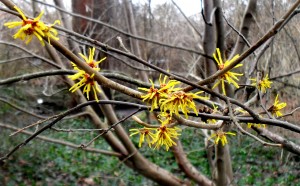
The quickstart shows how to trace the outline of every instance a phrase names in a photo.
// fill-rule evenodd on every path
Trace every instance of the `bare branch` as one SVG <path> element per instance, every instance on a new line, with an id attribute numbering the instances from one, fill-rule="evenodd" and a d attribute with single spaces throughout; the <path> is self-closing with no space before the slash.
<path id="1" fill-rule="evenodd" d="M 140 108 L 138 109 L 125 117 L 117 122 L 111 125 L 109 128 L 105 129 L 98 135 L 89 142 L 86 144 L 82 144 L 81 143 L 80 148 L 85 148 L 89 146 L 96 140 L 100 137 L 109 132 L 110 130 L 111 132 L 114 128 L 115 127 L 119 124 L 123 122 L 135 114 L 141 111 L 142 109 Z"/>
<path id="2" fill-rule="evenodd" d="M 152 125 L 145 122 L 144 122 L 138 118 L 138 117 L 133 115 L 132 118 L 132 119 L 138 123 L 139 124 L 145 127 L 150 128 L 158 128 L 161 126 L 159 125 Z"/>
<path id="3" fill-rule="evenodd" d="M 188 177 L 195 181 L 197 184 L 205 186 L 210 186 L 214 183 L 210 180 L 195 168 L 188 159 L 185 152 L 184 151 L 181 143 L 179 140 L 175 140 L 177 145 L 171 147 L 171 148 L 176 159 L 177 163 L 179 167 L 186 175 Z"/>
<path id="4" fill-rule="evenodd" d="M 241 132 L 243 134 L 245 134 L 254 139 L 258 141 L 264 145 L 265 146 L 269 146 L 282 147 L 282 145 L 280 144 L 275 144 L 266 142 L 257 137 L 250 133 L 246 131 L 242 128 L 238 122 L 237 118 L 233 115 L 233 113 L 231 105 L 229 101 L 229 99 L 227 102 L 229 110 L 229 113 L 231 118 L 233 122 Z"/>
<path id="5" fill-rule="evenodd" d="M 179 116 L 175 116 L 177 115 L 173 116 L 181 125 L 183 125 L 191 127 L 199 128 L 204 129 L 215 130 L 219 129 L 222 125 L 221 123 L 217 124 L 208 124 L 204 122 L 198 122 L 190 120 L 185 119 Z"/>
<path id="6" fill-rule="evenodd" d="M 68 142 L 56 139 L 50 138 L 40 135 L 35 138 L 48 142 L 58 144 L 70 147 L 76 149 L 78 149 L 78 145 Z M 85 148 L 84 151 L 96 153 L 104 154 L 104 155 L 120 157 L 123 156 L 120 153 L 109 151 L 99 149 L 91 148 Z M 8 125 L 1 123 L 0 122 L 0 127 L 12 130 L 18 130 L 18 128 Z M 31 135 L 32 135 L 35 133 L 24 130 L 25 131 L 21 131 L 22 134 Z"/>
<path id="7" fill-rule="evenodd" d="M 188 24 L 197 32 L 201 39 L 202 35 L 200 32 L 193 24 L 181 9 L 174 1 L 175 0 L 171 0 L 173 4 L 174 6 L 175 4 L 175 6 L 180 12 L 184 17 L 188 23 Z"/>
<path id="8" fill-rule="evenodd" d="M 255 130 L 258 134 L 268 139 L 277 143 L 280 143 L 285 150 L 289 151 L 298 155 L 300 155 L 300 146 L 297 144 L 284 138 L 283 137 L 271 132 L 266 129 L 260 128 L 253 126 L 250 127 Z"/>
<path id="9" fill-rule="evenodd" d="M 0 85 L 3 85 L 17 82 L 21 81 L 25 81 L 41 77 L 57 75 L 64 75 L 71 74 L 69 75 L 76 73 L 76 71 L 72 70 L 53 70 L 49 71 L 45 71 L 28 74 L 26 74 L 5 79 L 1 80 L 0 81 Z M 109 73 L 101 72 L 102 75 L 108 78 L 117 79 L 126 82 L 136 85 L 140 87 L 148 87 L 153 86 L 149 83 L 146 83 L 121 74 L 115 73 Z"/>
<path id="10" fill-rule="evenodd" d="M 223 13 L 223 17 L 226 22 L 230 28 L 234 30 L 239 36 L 239 37 L 243 39 L 243 41 L 248 45 L 246 46 L 251 47 L 251 44 L 249 42 L 241 32 L 239 31 L 230 23 L 229 22 L 225 15 L 224 16 L 224 11 Z"/>
<path id="11" fill-rule="evenodd" d="M 43 61 L 44 61 L 49 64 L 59 69 L 62 67 L 56 64 L 52 61 L 48 59 L 38 55 L 28 50 L 27 49 L 13 43 L 12 43 L 5 41 L 0 41 L 0 45 L 1 44 L 12 46 L 17 48 L 31 55 L 36 58 L 41 59 Z"/>
<path id="12" fill-rule="evenodd" d="M 300 73 L 300 69 L 299 69 L 295 70 L 295 71 L 280 75 L 270 78 L 270 80 L 274 80 L 285 77 L 295 75 L 293 74 L 297 74 Z"/>

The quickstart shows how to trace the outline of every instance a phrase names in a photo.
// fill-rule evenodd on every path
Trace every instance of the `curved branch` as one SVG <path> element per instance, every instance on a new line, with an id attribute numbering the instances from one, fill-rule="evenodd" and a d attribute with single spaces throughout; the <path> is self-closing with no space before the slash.
<path id="1" fill-rule="evenodd" d="M 270 146 L 281 147 L 281 144 L 277 144 L 269 143 L 264 141 L 252 134 L 246 131 L 242 128 L 238 122 L 237 118 L 233 115 L 233 113 L 231 105 L 229 101 L 227 101 L 227 106 L 228 104 L 230 118 L 231 118 L 233 122 L 242 134 L 245 134 L 256 140 L 261 143 L 265 146 Z"/>
<path id="2" fill-rule="evenodd" d="M 221 123 L 217 124 L 208 124 L 204 122 L 198 122 L 190 120 L 185 119 L 179 116 L 173 116 L 180 124 L 191 127 L 199 128 L 204 129 L 215 130 L 219 129 L 222 125 Z"/>
<path id="3" fill-rule="evenodd" d="M 177 145 L 171 147 L 171 148 L 176 159 L 177 163 L 179 167 L 186 175 L 188 177 L 195 181 L 197 184 L 205 186 L 209 186 L 213 185 L 213 182 L 206 177 L 194 167 L 188 159 L 179 140 L 175 140 Z"/>

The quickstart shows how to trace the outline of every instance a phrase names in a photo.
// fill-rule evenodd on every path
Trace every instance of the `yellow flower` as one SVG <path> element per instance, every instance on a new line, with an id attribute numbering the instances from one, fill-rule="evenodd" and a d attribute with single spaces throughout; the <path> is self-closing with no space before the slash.
<path id="1" fill-rule="evenodd" d="M 79 89 L 83 86 L 84 86 L 83 93 L 85 93 L 87 96 L 88 101 L 89 99 L 89 94 L 92 88 L 95 98 L 97 102 L 99 101 L 98 99 L 97 92 L 102 92 L 100 91 L 98 83 L 94 80 L 94 75 L 96 74 L 92 74 L 91 76 L 87 73 L 83 72 L 85 71 L 81 71 L 76 74 L 72 76 L 67 76 L 71 79 L 74 80 L 82 78 L 81 79 L 78 83 L 77 83 L 72 86 L 69 90 L 69 91 L 74 92 Z M 76 78 L 77 77 L 79 78 Z"/>
<path id="2" fill-rule="evenodd" d="M 83 93 L 86 93 L 88 101 L 89 99 L 89 94 L 92 88 L 96 100 L 97 102 L 99 101 L 98 99 L 97 92 L 101 92 L 99 88 L 99 87 L 98 83 L 94 80 L 94 76 L 95 74 L 90 75 L 83 70 L 79 68 L 78 68 L 76 64 L 72 62 L 73 69 L 78 71 L 76 74 L 68 76 L 70 79 L 75 80 L 79 79 L 80 81 L 74 85 L 69 89 L 70 91 L 74 92 L 84 86 Z M 107 58 L 103 58 L 99 61 L 94 61 L 93 57 L 94 57 L 95 48 L 91 49 L 89 49 L 90 53 L 88 58 L 82 54 L 80 52 L 79 54 L 85 61 L 90 67 L 97 71 L 101 70 L 98 67 L 99 63 L 100 63 Z"/>
<path id="3" fill-rule="evenodd" d="M 48 27 L 44 30 L 43 31 L 45 35 L 48 39 L 48 42 L 51 46 L 50 39 L 51 38 L 55 40 L 59 40 L 59 38 L 55 36 L 59 35 L 58 34 L 57 30 L 53 28 L 52 27 L 56 24 L 60 24 L 60 21 L 58 20 L 54 20 L 56 21 L 52 24 L 48 25 L 45 25 Z"/>
<path id="4" fill-rule="evenodd" d="M 159 80 L 160 84 L 160 88 L 155 88 L 153 81 L 150 78 L 149 80 L 151 83 L 151 87 L 149 88 L 139 88 L 137 89 L 145 91 L 148 93 L 140 97 L 144 100 L 141 101 L 145 101 L 151 103 L 151 110 L 149 111 L 152 111 L 157 108 L 159 108 L 159 99 L 167 94 L 176 90 L 178 90 L 181 88 L 175 88 L 173 87 L 181 82 L 175 80 L 171 80 L 166 83 L 167 76 L 166 75 L 162 81 L 161 78 L 161 74 Z"/>
<path id="5" fill-rule="evenodd" d="M 161 125 L 166 125 L 170 124 L 173 120 L 171 115 L 169 113 L 165 112 L 161 112 L 157 117 L 160 119 L 158 119 L 161 123 Z"/>
<path id="6" fill-rule="evenodd" d="M 216 87 L 221 83 L 222 85 L 223 94 L 226 95 L 225 84 L 226 81 L 228 84 L 232 84 L 237 88 L 239 88 L 239 85 L 235 82 L 239 80 L 237 76 L 242 76 L 243 74 L 227 71 L 224 75 L 220 76 L 218 81 L 216 82 L 212 88 L 213 89 Z M 221 70 L 225 68 L 225 67 L 229 65 L 236 60 L 239 56 L 239 55 L 234 56 L 231 60 L 226 60 L 224 64 L 222 58 L 219 48 L 216 49 L 217 52 L 218 58 L 214 52 L 213 56 L 216 61 L 218 65 L 219 70 Z M 242 66 L 242 64 L 239 64 L 234 67 L 235 68 L 237 68 Z"/>
<path id="7" fill-rule="evenodd" d="M 205 123 L 210 124 L 216 124 L 217 122 L 217 120 L 215 119 L 207 119 L 207 122 Z"/>
<path id="8" fill-rule="evenodd" d="M 207 119 L 206 122 L 208 124 L 216 124 L 217 122 L 217 120 L 215 119 Z M 212 113 L 210 114 L 218 113 L 219 112 L 218 109 L 218 105 L 217 107 L 214 103 L 213 105 L 213 109 L 214 108 Z"/>
<path id="9" fill-rule="evenodd" d="M 155 135 L 155 140 L 154 138 L 153 144 L 156 144 L 154 148 L 156 149 L 157 148 L 159 149 L 160 147 L 165 145 L 166 150 L 168 151 L 171 146 L 176 145 L 176 144 L 173 139 L 178 139 L 179 133 L 177 132 L 182 130 L 181 129 L 177 127 L 172 127 L 174 128 L 167 127 L 167 125 L 161 125 L 161 127 L 157 128 L 157 131 Z"/>
<path id="10" fill-rule="evenodd" d="M 226 136 L 227 135 L 231 135 L 235 136 L 237 134 L 230 132 L 224 132 L 220 130 L 217 131 L 211 135 L 209 139 L 208 140 L 212 138 L 215 138 L 214 143 L 217 145 L 219 142 L 220 140 L 222 144 L 224 146 L 226 146 L 224 145 L 228 143 Z"/>
<path id="11" fill-rule="evenodd" d="M 152 143 L 153 139 L 154 141 L 155 135 L 150 131 L 153 130 L 157 130 L 153 128 L 142 128 L 140 129 L 130 129 L 129 131 L 133 132 L 129 135 L 132 136 L 138 134 L 140 134 L 139 145 L 137 146 L 141 147 L 142 143 L 144 142 L 145 138 L 145 136 L 149 147 L 151 147 Z"/>
<path id="12" fill-rule="evenodd" d="M 171 117 L 174 112 L 177 115 L 179 115 L 179 111 L 182 111 L 185 115 L 187 119 L 188 115 L 188 113 L 191 111 L 188 109 L 193 109 L 193 110 L 197 116 L 198 115 L 198 111 L 195 104 L 193 99 L 208 99 L 208 97 L 197 96 L 203 92 L 204 91 L 200 91 L 195 93 L 187 93 L 183 91 L 177 91 L 170 94 L 165 98 L 165 97 L 160 100 L 161 108 L 162 111 L 164 112 L 169 111 Z"/>
<path id="13" fill-rule="evenodd" d="M 252 127 L 250 126 L 253 126 L 258 128 L 263 127 L 261 128 L 266 128 L 266 125 L 264 124 L 259 124 L 251 123 L 247 123 L 247 127 L 250 128 Z"/>
<path id="14" fill-rule="evenodd" d="M 144 128 L 146 127 L 139 129 L 130 129 L 131 134 L 129 135 L 132 136 L 138 134 L 140 134 L 139 146 L 140 148 L 145 139 L 145 136 L 149 147 L 150 147 L 155 144 L 155 149 L 159 149 L 161 146 L 165 146 L 166 150 L 168 151 L 171 146 L 176 145 L 176 143 L 173 139 L 178 139 L 179 133 L 180 130 L 181 132 L 181 129 L 177 127 L 168 127 L 172 119 L 170 115 L 166 113 L 164 113 L 157 116 L 161 119 L 158 120 L 161 122 L 161 126 L 158 128 Z M 156 131 L 156 134 L 152 133 L 152 131 Z"/>
<path id="15" fill-rule="evenodd" d="M 48 38 L 51 37 L 57 40 L 59 39 L 55 37 L 57 35 L 57 31 L 51 27 L 55 24 L 59 22 L 58 20 L 52 25 L 47 26 L 41 21 L 40 20 L 44 12 L 42 11 L 36 18 L 32 19 L 27 19 L 27 18 L 23 12 L 16 6 L 13 7 L 18 11 L 22 18 L 22 21 L 10 22 L 4 24 L 4 26 L 6 26 L 9 28 L 13 28 L 19 26 L 21 26 L 17 33 L 14 34 L 13 38 L 15 39 L 19 38 L 23 40 L 27 39 L 25 43 L 28 44 L 32 39 L 34 34 L 35 35 L 44 47 L 45 44 L 42 37 L 47 36 Z M 52 32 L 52 34 L 49 33 Z"/>
<path id="16" fill-rule="evenodd" d="M 255 78 L 251 78 L 250 80 L 254 82 L 250 85 L 255 86 L 260 90 L 261 90 L 262 93 L 266 93 L 267 88 L 271 88 L 271 86 L 272 82 L 270 80 L 269 82 L 268 73 L 263 79 L 258 82 L 257 83 L 257 79 Z"/>
<path id="17" fill-rule="evenodd" d="M 283 102 L 279 103 L 278 97 L 278 93 L 277 96 L 276 96 L 274 104 L 267 110 L 272 113 L 273 117 L 276 113 L 277 118 L 278 117 L 284 115 L 279 111 L 282 109 L 286 107 L 287 103 Z"/>
<path id="18" fill-rule="evenodd" d="M 165 75 L 164 79 L 162 81 L 161 78 L 162 74 L 160 74 L 159 80 L 160 84 L 160 88 L 158 92 L 161 94 L 168 94 L 175 91 L 181 90 L 181 88 L 173 88 L 177 85 L 181 83 L 180 82 L 176 80 L 169 80 L 166 84 L 167 77 L 169 77 Z"/>
<path id="19" fill-rule="evenodd" d="M 140 90 L 147 91 L 147 94 L 141 96 L 142 100 L 143 99 L 142 101 L 145 101 L 151 103 L 151 110 L 149 111 L 152 111 L 157 108 L 158 108 L 159 96 L 160 96 L 157 88 L 154 87 L 154 84 L 152 80 L 150 78 L 149 81 L 150 81 L 152 86 L 148 89 L 149 88 L 139 88 L 141 87 L 137 88 Z"/>

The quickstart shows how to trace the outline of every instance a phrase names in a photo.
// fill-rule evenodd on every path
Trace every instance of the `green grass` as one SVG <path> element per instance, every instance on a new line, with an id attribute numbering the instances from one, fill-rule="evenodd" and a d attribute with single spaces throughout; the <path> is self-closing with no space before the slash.
<path id="1" fill-rule="evenodd" d="M 86 152 L 59 145 L 47 143 L 36 139 L 28 145 L 17 151 L 1 169 L 0 180 L 0 185 L 42 185 L 52 184 L 56 186 L 63 185 L 78 185 L 80 181 L 86 178 L 92 178 L 96 184 L 107 185 L 118 185 L 121 181 L 127 185 L 154 185 L 154 182 L 148 180 L 120 163 L 117 158 L 104 155 Z M 229 138 L 231 152 L 235 179 L 234 183 L 238 185 L 295 185 L 299 182 L 300 158 L 292 154 L 287 157 L 287 152 L 284 153 L 283 159 L 280 159 L 281 149 L 270 147 L 264 147 L 248 137 L 242 136 L 238 144 L 236 136 Z M 210 171 L 204 147 L 203 138 L 200 131 L 191 128 L 187 128 L 182 131 L 181 140 L 188 157 L 194 166 L 210 178 Z M 140 150 L 149 160 L 170 171 L 184 180 L 185 175 L 181 173 L 171 152 L 167 152 L 162 148 L 159 150 L 150 149 L 144 146 Z M 89 132 L 81 133 L 69 133 L 48 131 L 43 134 L 53 138 L 66 140 L 76 144 L 86 143 L 98 134 Z M 1 129 L 0 134 L 4 139 L 4 143 L 0 144 L 1 153 L 6 152 L 15 145 L 26 138 L 20 134 L 15 137 L 8 137 L 11 131 Z M 56 127 L 67 128 L 91 128 L 91 124 L 87 120 L 81 119 L 75 119 L 62 122 Z M 110 150 L 110 148 L 102 137 L 91 146 L 95 148 Z M 138 145 L 138 138 L 136 135 L 133 139 L 134 144 Z M 129 122 L 124 124 L 126 129 L 131 123 Z"/>

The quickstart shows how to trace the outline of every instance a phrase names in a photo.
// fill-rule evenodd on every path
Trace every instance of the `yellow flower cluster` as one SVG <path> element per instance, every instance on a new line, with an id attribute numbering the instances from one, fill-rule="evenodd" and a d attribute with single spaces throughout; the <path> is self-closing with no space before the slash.
<path id="1" fill-rule="evenodd" d="M 131 134 L 129 135 L 132 136 L 138 134 L 140 134 L 139 145 L 140 148 L 142 144 L 145 140 L 145 137 L 149 147 L 153 147 L 154 145 L 154 149 L 158 149 L 162 146 L 165 146 L 166 150 L 168 151 L 171 146 L 176 145 L 175 139 L 178 139 L 179 134 L 180 135 L 179 131 L 181 131 L 181 129 L 177 127 L 170 127 L 169 124 L 171 120 L 171 117 L 166 115 L 163 116 L 159 115 L 160 118 L 165 118 L 165 120 L 158 120 L 161 122 L 161 126 L 158 128 L 146 128 L 146 127 L 138 129 L 130 129 Z"/>
<path id="2" fill-rule="evenodd" d="M 50 43 L 50 38 L 54 39 L 55 40 L 60 40 L 58 39 L 60 38 L 56 37 L 58 33 L 57 32 L 53 27 L 55 24 L 60 24 L 60 20 L 56 20 L 53 24 L 49 25 L 47 25 L 43 22 L 39 20 L 42 16 L 44 12 L 42 11 L 36 18 L 32 19 L 28 19 L 22 11 L 17 6 L 13 7 L 18 11 L 22 18 L 22 21 L 10 22 L 4 24 L 4 26 L 6 26 L 9 28 L 13 28 L 19 26 L 21 26 L 17 33 L 14 34 L 13 38 L 15 39 L 19 38 L 23 40 L 27 39 L 25 43 L 28 44 L 32 39 L 34 34 L 34 37 L 35 35 L 44 47 L 45 44 L 42 37 L 47 37 L 48 39 L 49 45 Z"/>
<path id="3" fill-rule="evenodd" d="M 272 82 L 270 81 L 269 80 L 268 74 L 261 80 L 257 81 L 257 80 L 258 79 L 254 78 L 249 79 L 254 82 L 250 85 L 255 86 L 263 93 L 266 93 L 267 89 L 267 88 L 271 88 L 271 86 Z"/>
<path id="4" fill-rule="evenodd" d="M 278 117 L 284 115 L 279 111 L 282 109 L 286 107 L 287 103 L 283 102 L 279 103 L 278 95 L 279 97 L 278 93 L 277 96 L 276 96 L 274 104 L 267 110 L 272 113 L 273 117 L 275 115 Z"/>
<path id="5" fill-rule="evenodd" d="M 84 86 L 83 93 L 87 95 L 87 99 L 89 100 L 89 94 L 92 88 L 96 101 L 100 101 L 98 99 L 97 92 L 100 92 L 99 86 L 97 82 L 94 80 L 94 76 L 95 74 L 90 75 L 83 70 L 79 68 L 78 68 L 76 64 L 72 62 L 72 67 L 73 65 L 74 70 L 78 71 L 76 74 L 68 76 L 70 79 L 75 80 L 79 79 L 79 82 L 73 85 L 69 90 L 72 92 L 74 92 Z M 87 57 L 80 53 L 79 54 L 85 61 L 90 67 L 97 71 L 101 70 L 100 69 L 98 66 L 101 62 L 105 60 L 107 58 L 103 58 L 99 61 L 94 61 L 94 56 L 95 48 L 91 48 L 93 49 L 89 49 L 89 57 Z"/>
<path id="6" fill-rule="evenodd" d="M 243 74 L 233 72 L 229 71 L 227 71 L 224 75 L 220 76 L 218 81 L 216 82 L 212 88 L 212 89 L 216 88 L 221 82 L 223 94 L 226 95 L 225 84 L 226 81 L 228 84 L 232 84 L 237 88 L 239 88 L 239 86 L 236 81 L 238 81 L 239 80 L 237 76 L 242 76 Z M 219 47 L 215 50 L 217 51 L 217 56 L 214 52 L 213 56 L 216 61 L 218 65 L 219 70 L 223 70 L 225 67 L 229 65 L 236 60 L 239 56 L 239 55 L 234 56 L 231 60 L 226 60 L 224 64 L 222 58 Z M 234 67 L 235 68 L 237 68 L 242 66 L 242 64 L 239 64 Z"/>
<path id="7" fill-rule="evenodd" d="M 247 127 L 250 128 L 253 126 L 258 128 L 262 128 L 260 127 L 265 128 L 266 128 L 266 125 L 264 124 L 248 123 L 247 122 Z"/>
<path id="8" fill-rule="evenodd" d="M 209 139 L 208 140 L 210 140 L 210 139 L 215 138 L 214 141 L 215 144 L 217 145 L 219 142 L 220 140 L 221 142 L 224 147 L 226 143 L 227 144 L 228 143 L 226 135 L 231 135 L 235 136 L 237 134 L 230 132 L 224 132 L 221 130 L 219 130 L 217 131 L 211 135 Z"/>
<path id="9" fill-rule="evenodd" d="M 166 83 L 167 77 L 166 75 L 162 81 L 161 78 L 161 74 L 159 78 L 160 87 L 159 89 L 155 88 L 153 81 L 150 78 L 149 81 L 150 81 L 152 86 L 148 89 L 149 88 L 137 88 L 140 90 L 146 91 L 147 93 L 147 94 L 142 96 L 143 101 L 150 102 L 151 104 L 151 111 L 153 111 L 155 109 L 159 108 L 159 101 L 162 96 L 162 95 L 166 95 L 170 93 L 181 89 L 177 88 L 175 88 L 173 87 L 181 82 L 175 80 L 171 80 Z"/>
<path id="10" fill-rule="evenodd" d="M 198 96 L 204 91 L 200 91 L 195 93 L 188 93 L 184 92 L 181 88 L 175 88 L 176 84 L 177 86 L 181 82 L 174 80 L 167 81 L 167 76 L 164 77 L 163 82 L 161 79 L 161 75 L 159 79 L 160 84 L 160 88 L 155 88 L 154 84 L 152 80 L 148 80 L 151 82 L 152 86 L 149 88 L 140 88 L 138 89 L 148 92 L 144 95 L 142 95 L 143 101 L 145 101 L 151 103 L 151 111 L 158 108 L 163 112 L 168 112 L 172 116 L 173 112 L 177 115 L 179 115 L 180 110 L 187 117 L 190 112 L 191 108 L 195 113 L 197 116 L 198 112 L 198 111 L 194 102 L 194 99 L 208 99 L 208 97 Z"/>

